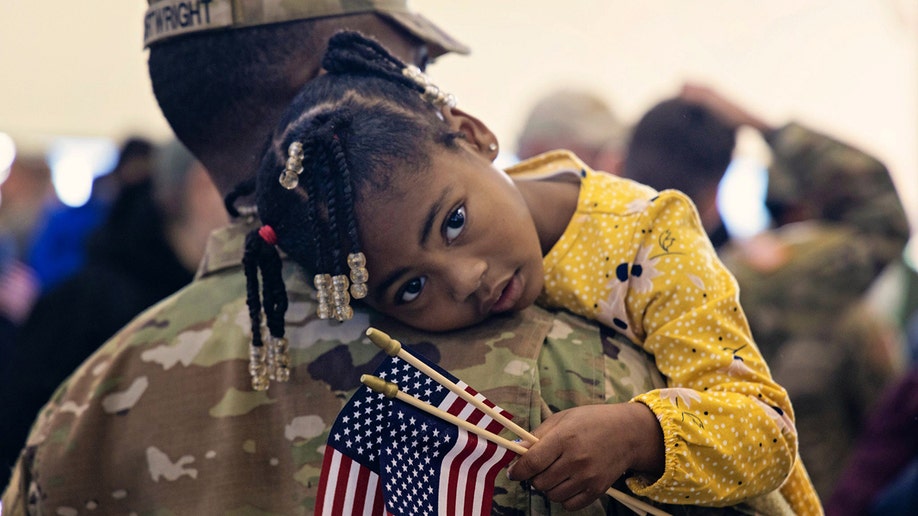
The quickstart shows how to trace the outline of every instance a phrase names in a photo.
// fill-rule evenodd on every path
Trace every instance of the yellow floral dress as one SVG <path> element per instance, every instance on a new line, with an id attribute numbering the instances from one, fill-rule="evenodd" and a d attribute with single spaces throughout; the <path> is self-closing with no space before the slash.
<path id="1" fill-rule="evenodd" d="M 658 480 L 630 477 L 627 484 L 635 493 L 663 503 L 726 507 L 778 489 L 797 514 L 821 514 L 822 507 L 804 467 L 797 457 L 797 439 L 791 404 L 784 389 L 774 382 L 751 335 L 739 301 L 736 281 L 720 262 L 702 227 L 694 204 L 682 193 L 672 190 L 657 192 L 648 187 L 609 174 L 591 171 L 568 151 L 553 151 L 507 169 L 514 180 L 537 180 L 569 174 L 580 178 L 579 206 L 562 236 L 545 257 L 545 288 L 538 303 L 548 307 L 562 307 L 616 329 L 652 355 L 668 386 L 642 394 L 631 401 L 646 404 L 658 417 L 665 439 L 665 471 Z"/>

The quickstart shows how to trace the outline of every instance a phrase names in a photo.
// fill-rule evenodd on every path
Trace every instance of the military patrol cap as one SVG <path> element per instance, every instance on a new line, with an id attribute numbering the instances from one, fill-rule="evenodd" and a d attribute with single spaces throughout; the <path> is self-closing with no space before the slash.
<path id="1" fill-rule="evenodd" d="M 447 52 L 469 53 L 468 47 L 454 39 L 428 20 L 408 7 L 407 0 L 148 0 L 149 5 L 144 18 L 144 47 L 169 39 L 208 30 L 242 28 L 297 20 L 367 13 L 375 13 L 391 21 L 429 45 L 432 58 Z"/>

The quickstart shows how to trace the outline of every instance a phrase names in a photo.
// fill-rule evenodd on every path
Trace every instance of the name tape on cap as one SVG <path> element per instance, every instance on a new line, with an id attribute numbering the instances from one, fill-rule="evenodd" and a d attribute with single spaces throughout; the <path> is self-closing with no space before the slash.
<path id="1" fill-rule="evenodd" d="M 205 30 L 228 27 L 233 24 L 233 14 L 231 0 L 162 0 L 152 3 L 147 10 L 144 19 L 144 46 L 163 39 L 177 35 Z"/>

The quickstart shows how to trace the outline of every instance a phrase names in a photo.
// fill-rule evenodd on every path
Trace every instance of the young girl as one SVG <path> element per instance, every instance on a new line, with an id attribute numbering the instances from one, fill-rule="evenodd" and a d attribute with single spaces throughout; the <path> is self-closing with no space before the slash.
<path id="1" fill-rule="evenodd" d="M 535 433 L 542 439 L 509 470 L 512 479 L 525 480 L 571 509 L 586 505 L 626 473 L 632 491 L 664 503 L 727 506 L 780 488 L 785 499 L 797 514 L 819 513 L 820 504 L 796 455 L 796 437 L 786 392 L 773 381 L 750 336 L 733 279 L 718 260 L 687 197 L 675 191 L 656 192 L 647 187 L 588 169 L 575 156 L 563 151 L 545 154 L 502 172 L 491 165 L 498 151 L 496 138 L 481 121 L 456 108 L 454 98 L 434 87 L 418 69 L 405 66 L 374 42 L 354 33 L 340 33 L 331 40 L 323 64 L 328 73 L 310 82 L 294 101 L 271 138 L 256 179 L 255 194 L 262 227 L 247 238 L 245 262 L 253 337 L 251 372 L 256 390 L 266 388 L 268 374 L 282 381 L 287 374 L 283 321 L 286 302 L 277 248 L 285 253 L 316 281 L 319 318 L 349 319 L 352 297 L 411 326 L 436 331 L 455 329 L 537 302 L 547 307 L 561 307 L 614 328 L 651 353 L 669 386 L 637 396 L 628 406 L 642 412 L 629 425 L 613 424 L 601 404 L 581 407 L 553 415 Z M 604 441 L 631 439 L 635 452 L 612 461 L 602 453 Z M 262 310 L 269 335 L 267 347 L 261 341 Z M 573 427 L 581 429 L 577 439 L 563 440 Z M 584 430 L 583 417 L 596 422 Z M 250 183 L 236 194 L 252 192 Z M 264 285 L 259 294 L 259 269 Z"/>

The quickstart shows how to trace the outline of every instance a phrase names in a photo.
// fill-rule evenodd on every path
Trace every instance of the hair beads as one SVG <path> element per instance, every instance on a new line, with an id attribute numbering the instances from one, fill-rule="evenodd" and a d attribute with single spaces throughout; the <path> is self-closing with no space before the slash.
<path id="1" fill-rule="evenodd" d="M 350 281 L 351 279 L 350 293 L 354 298 L 359 299 L 364 298 L 368 293 L 366 284 L 369 276 L 366 267 L 366 260 L 365 255 L 361 252 L 348 254 L 348 265 L 350 269 Z"/>
<path id="2" fill-rule="evenodd" d="M 454 95 L 449 93 L 444 92 L 430 81 L 426 74 L 414 65 L 408 65 L 402 70 L 402 74 L 410 79 L 422 89 L 422 97 L 428 102 L 436 106 L 447 106 L 452 108 L 456 106 L 456 99 Z"/>
<path id="3" fill-rule="evenodd" d="M 358 299 L 364 298 L 367 294 L 366 283 L 369 275 L 366 266 L 366 260 L 363 252 L 349 253 L 347 260 L 350 271 L 349 275 L 340 274 L 333 276 L 326 274 L 318 274 L 314 276 L 314 283 L 317 293 L 317 314 L 320 319 L 328 319 L 332 317 L 340 321 L 348 320 L 353 317 L 353 310 L 350 306 L 351 297 Z"/>
<path id="4" fill-rule="evenodd" d="M 348 292 L 349 281 L 347 275 L 341 274 L 332 277 L 332 298 L 334 305 L 334 315 L 337 320 L 342 321 L 351 319 L 353 316 L 353 310 L 350 306 L 350 296 Z"/>
<path id="5" fill-rule="evenodd" d="M 289 368 L 289 347 L 287 339 L 282 337 L 281 338 L 270 336 L 268 340 L 266 361 L 269 379 L 280 382 L 288 382 L 290 375 Z"/>
<path id="6" fill-rule="evenodd" d="M 270 139 L 255 179 L 240 185 L 226 200 L 229 211 L 234 214 L 233 201 L 254 192 L 258 215 L 265 226 L 248 234 L 243 262 L 246 276 L 247 302 L 253 332 L 249 367 L 253 389 L 265 390 L 271 381 L 285 381 L 291 373 L 284 324 L 287 299 L 282 273 L 281 251 L 314 279 L 317 318 L 344 322 L 355 315 L 350 301 L 368 296 L 368 268 L 360 241 L 355 208 L 358 199 L 387 186 L 389 173 L 421 173 L 426 167 L 425 145 L 441 145 L 454 149 L 456 136 L 440 111 L 455 104 L 455 98 L 436 87 L 419 68 L 405 65 L 378 43 L 355 32 L 341 32 L 331 38 L 321 66 L 328 72 L 308 82 L 290 105 Z"/>
<path id="7" fill-rule="evenodd" d="M 331 285 L 332 279 L 329 274 L 324 273 L 314 275 L 314 285 L 316 290 L 317 302 L 317 316 L 321 319 L 328 319 L 332 316 L 331 297 Z"/>
<path id="8" fill-rule="evenodd" d="M 258 346 L 251 344 L 249 349 L 250 355 L 249 371 L 251 378 L 252 389 L 258 391 L 263 391 L 268 389 L 269 385 L 266 362 L 266 351 L 265 346 Z"/>
<path id="9" fill-rule="evenodd" d="M 249 371 L 252 381 L 253 390 L 260 391 L 268 390 L 270 380 L 280 382 L 287 382 L 290 376 L 289 365 L 289 346 L 286 338 L 267 335 L 265 339 L 267 343 L 257 347 L 254 343 L 250 345 L 250 356 Z"/>
<path id="10" fill-rule="evenodd" d="M 288 156 L 284 173 L 280 176 L 279 181 L 282 186 L 289 190 L 296 188 L 299 182 L 299 176 L 304 170 L 302 164 L 304 156 L 302 143 L 298 141 L 293 141 L 288 148 Z"/>

